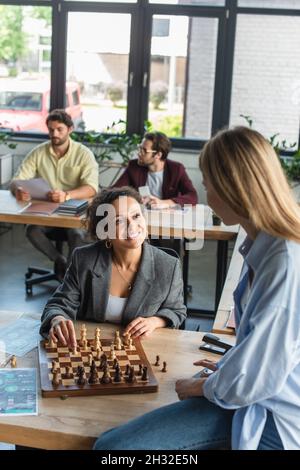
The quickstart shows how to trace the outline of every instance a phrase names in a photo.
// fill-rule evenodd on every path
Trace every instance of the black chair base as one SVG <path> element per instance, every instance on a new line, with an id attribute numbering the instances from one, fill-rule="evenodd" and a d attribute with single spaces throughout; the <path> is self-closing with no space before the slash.
<path id="1" fill-rule="evenodd" d="M 32 286 L 38 284 L 49 281 L 55 280 L 59 282 L 60 282 L 58 279 L 56 274 L 52 270 L 48 269 L 41 268 L 35 267 L 29 267 L 25 275 L 25 283 L 26 295 L 28 296 L 32 296 L 33 292 L 32 291 Z M 33 277 L 32 279 L 33 274 L 37 274 L 40 276 Z"/>

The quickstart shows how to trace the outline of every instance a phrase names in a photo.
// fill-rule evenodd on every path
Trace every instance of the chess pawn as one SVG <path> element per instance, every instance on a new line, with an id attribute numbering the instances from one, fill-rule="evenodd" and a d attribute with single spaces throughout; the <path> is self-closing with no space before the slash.
<path id="1" fill-rule="evenodd" d="M 135 367 L 130 367 L 130 369 L 128 377 L 126 381 L 129 383 L 136 383 L 137 381 L 137 379 L 135 375 L 134 368 Z"/>
<path id="2" fill-rule="evenodd" d="M 126 364 L 125 375 L 129 375 L 130 373 L 130 365 L 128 364 Z"/>
<path id="3" fill-rule="evenodd" d="M 95 330 L 95 339 L 96 337 L 100 339 L 101 331 L 99 327 L 96 327 Z"/>
<path id="4" fill-rule="evenodd" d="M 58 386 L 60 383 L 59 374 L 58 370 L 55 370 L 53 374 L 52 383 L 53 386 Z"/>
<path id="5" fill-rule="evenodd" d="M 167 372 L 167 364 L 164 360 L 163 363 L 163 369 L 162 367 L 161 372 Z"/>
<path id="6" fill-rule="evenodd" d="M 68 379 L 72 378 L 72 367 L 68 366 L 67 365 L 66 370 L 65 377 Z"/>
<path id="7" fill-rule="evenodd" d="M 100 378 L 100 383 L 104 384 L 108 384 L 112 382 L 111 376 L 110 376 L 107 365 L 106 365 L 104 369 L 103 375 L 101 379 Z"/>
<path id="8" fill-rule="evenodd" d="M 141 380 L 144 381 L 148 381 L 148 370 L 147 366 L 144 366 L 142 370 L 143 370 Z"/>
<path id="9" fill-rule="evenodd" d="M 128 346 L 129 342 L 130 334 L 126 333 L 124 336 L 124 345 L 127 346 Z"/>
<path id="10" fill-rule="evenodd" d="M 128 343 L 128 348 L 129 350 L 133 350 L 134 349 L 133 342 L 132 338 L 129 338 Z"/>
<path id="11" fill-rule="evenodd" d="M 52 336 L 50 336 L 49 341 L 47 346 L 49 347 L 47 348 L 55 348 L 56 344 L 53 339 Z"/>
<path id="12" fill-rule="evenodd" d="M 143 372 L 143 365 L 141 364 L 139 364 L 139 368 L 138 375 L 141 376 Z"/>
<path id="13" fill-rule="evenodd" d="M 88 384 L 96 384 L 98 381 L 98 375 L 96 367 L 94 360 L 91 366 L 88 382 L 90 383 Z"/>
<path id="14" fill-rule="evenodd" d="M 91 366 L 93 361 L 93 355 L 91 354 L 89 354 L 88 359 L 89 366 Z"/>
<path id="15" fill-rule="evenodd" d="M 56 361 L 54 360 L 53 359 L 52 364 L 51 373 L 53 374 L 57 369 L 57 365 L 58 365 Z"/>
<path id="16" fill-rule="evenodd" d="M 158 354 L 156 357 L 156 361 L 154 365 L 157 366 L 161 365 L 160 364 L 160 358 Z"/>
<path id="17" fill-rule="evenodd" d="M 82 346 L 84 351 L 87 351 L 87 348 L 88 344 L 86 339 L 85 338 L 82 342 Z"/>
<path id="18" fill-rule="evenodd" d="M 17 356 L 13 355 L 10 360 L 11 369 L 12 368 L 16 368 L 17 366 L 17 362 L 16 357 Z"/>
<path id="19" fill-rule="evenodd" d="M 113 360 L 117 357 L 116 356 L 114 348 L 114 344 L 112 342 L 111 347 L 111 355 L 110 359 Z"/>
<path id="20" fill-rule="evenodd" d="M 122 380 L 122 375 L 121 370 L 119 365 L 118 363 L 115 369 L 114 378 L 114 382 L 117 383 L 121 382 Z"/>
<path id="21" fill-rule="evenodd" d="M 85 370 L 83 366 L 78 366 L 77 372 L 78 378 L 77 382 L 79 386 L 80 385 L 84 385 L 86 383 Z"/>
<path id="22" fill-rule="evenodd" d="M 102 349 L 98 348 L 96 350 L 96 359 L 99 361 L 101 357 L 101 350 Z"/>
<path id="23" fill-rule="evenodd" d="M 116 341 L 116 350 L 122 350 L 122 342 L 120 338 L 119 337 Z"/>
<path id="24" fill-rule="evenodd" d="M 94 344 L 94 349 L 97 350 L 99 349 L 100 351 L 101 347 L 99 338 L 96 338 Z"/>

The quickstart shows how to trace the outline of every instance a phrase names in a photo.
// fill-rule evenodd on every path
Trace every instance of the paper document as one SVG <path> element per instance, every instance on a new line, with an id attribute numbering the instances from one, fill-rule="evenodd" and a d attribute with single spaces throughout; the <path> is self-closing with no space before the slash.
<path id="1" fill-rule="evenodd" d="M 47 200 L 47 193 L 52 190 L 52 189 L 47 181 L 42 178 L 31 178 L 33 179 L 23 180 L 16 180 L 13 182 L 15 187 L 19 186 L 29 193 L 32 199 L 43 200 Z"/>
<path id="2" fill-rule="evenodd" d="M 151 195 L 150 191 L 149 186 L 140 186 L 138 189 L 139 193 L 141 197 L 147 197 L 151 196 Z"/>
<path id="3" fill-rule="evenodd" d="M 3 353 L 15 355 L 21 357 L 23 356 L 37 346 L 37 344 L 40 339 L 39 331 L 40 327 L 40 321 L 27 315 L 26 315 L 6 326 L 0 328 L 0 348 Z"/>
<path id="4" fill-rule="evenodd" d="M 6 368 L 0 370 L 0 384 L 1 388 L 0 401 L 0 416 L 5 416 L 38 415 L 37 385 L 37 376 L 36 369 L 32 368 L 27 368 L 5 369 Z"/>

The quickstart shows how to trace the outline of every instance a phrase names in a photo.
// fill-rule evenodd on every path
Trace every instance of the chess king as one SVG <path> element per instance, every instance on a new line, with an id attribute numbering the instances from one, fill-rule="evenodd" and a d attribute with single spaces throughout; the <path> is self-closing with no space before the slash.
<path id="1" fill-rule="evenodd" d="M 183 302 L 183 284 L 179 260 L 152 246 L 146 240 L 147 234 L 146 223 L 142 208 L 142 200 L 138 192 L 129 187 L 104 190 L 94 198 L 88 210 L 87 224 L 90 235 L 95 239 L 95 243 L 74 250 L 70 265 L 62 283 L 48 301 L 43 312 L 40 333 L 45 336 L 49 335 L 54 342 L 58 341 L 75 349 L 77 342 L 73 323 L 76 319 L 97 322 L 111 322 L 125 326 L 124 334 L 130 334 L 132 338 L 145 338 L 157 328 L 166 327 L 178 328 L 186 317 L 186 308 Z M 108 227 L 108 231 L 99 230 L 99 226 Z"/>

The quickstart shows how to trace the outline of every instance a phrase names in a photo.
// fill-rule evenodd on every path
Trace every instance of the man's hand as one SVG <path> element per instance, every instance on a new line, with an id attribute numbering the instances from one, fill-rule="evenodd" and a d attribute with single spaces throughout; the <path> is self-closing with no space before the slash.
<path id="1" fill-rule="evenodd" d="M 55 190 L 53 191 L 49 191 L 47 194 L 47 196 L 50 201 L 60 203 L 65 202 L 66 197 L 66 193 L 63 191 L 59 190 Z"/>
<path id="2" fill-rule="evenodd" d="M 181 400 L 186 400 L 184 399 L 195 397 L 199 397 L 203 396 L 203 386 L 205 382 L 208 379 L 204 378 L 197 379 L 193 378 L 190 378 L 192 379 L 182 379 L 177 381 L 175 387 L 176 393 L 178 394 L 178 398 Z"/>
<path id="3" fill-rule="evenodd" d="M 51 327 L 49 333 L 49 338 L 53 340 L 56 344 L 58 341 L 65 346 L 75 349 L 77 346 L 76 335 L 74 327 L 72 320 L 66 320 L 66 318 L 60 315 L 58 315 L 51 320 Z"/>
<path id="4" fill-rule="evenodd" d="M 165 209 L 170 207 L 169 200 L 163 200 L 153 196 L 151 196 L 150 195 L 148 204 L 150 205 L 151 209 Z"/>
<path id="5" fill-rule="evenodd" d="M 30 193 L 26 191 L 20 186 L 18 186 L 15 191 L 15 196 L 18 201 L 27 202 L 31 200 L 31 198 Z"/>
<path id="6" fill-rule="evenodd" d="M 124 331 L 123 335 L 128 334 L 133 338 L 145 338 L 149 336 L 156 328 L 161 327 L 166 327 L 166 320 L 160 317 L 153 316 L 145 318 L 143 317 L 138 317 L 128 324 Z"/>

